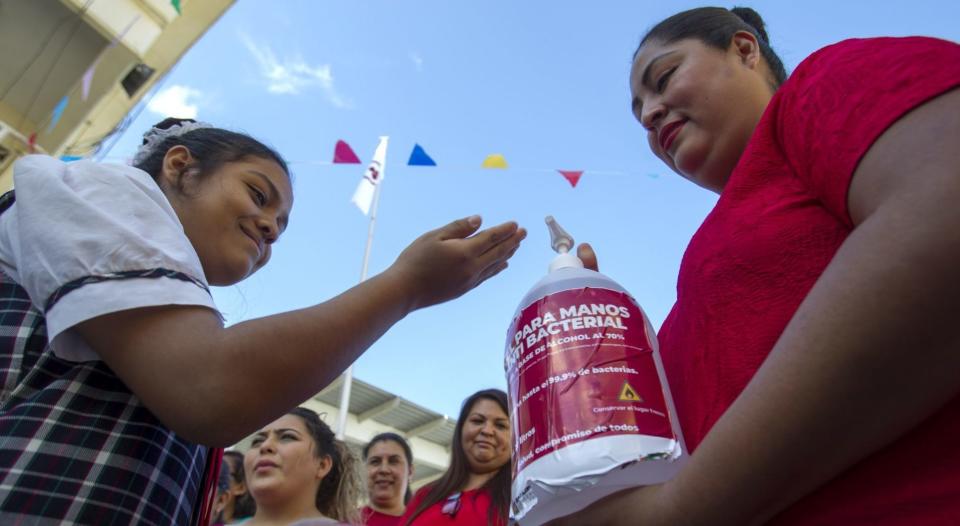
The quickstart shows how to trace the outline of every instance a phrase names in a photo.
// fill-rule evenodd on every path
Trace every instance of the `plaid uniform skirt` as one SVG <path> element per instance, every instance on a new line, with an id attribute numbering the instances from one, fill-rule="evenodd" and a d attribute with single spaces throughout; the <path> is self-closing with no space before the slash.
<path id="1" fill-rule="evenodd" d="M 200 490 L 207 454 L 206 448 L 185 441 L 164 426 L 102 361 L 72 362 L 57 358 L 48 347 L 44 317 L 32 304 L 25 290 L 7 276 L 0 272 L 0 525 L 82 524 L 87 525 L 189 525 Z"/>

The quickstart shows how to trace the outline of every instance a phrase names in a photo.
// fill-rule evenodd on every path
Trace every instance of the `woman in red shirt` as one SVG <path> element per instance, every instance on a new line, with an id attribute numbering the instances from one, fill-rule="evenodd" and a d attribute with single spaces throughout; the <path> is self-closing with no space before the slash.
<path id="1" fill-rule="evenodd" d="M 412 451 L 406 440 L 398 434 L 388 432 L 375 435 L 363 449 L 363 460 L 366 466 L 366 479 L 369 504 L 360 510 L 361 520 L 365 526 L 397 526 L 402 524 L 402 516 L 411 497 L 409 485 L 414 472 Z"/>
<path id="2" fill-rule="evenodd" d="M 634 114 L 647 131 L 650 149 L 679 175 L 721 196 L 691 241 L 681 264 L 675 305 L 659 332 L 661 352 L 691 458 L 673 481 L 621 493 L 558 523 L 602 525 L 643 524 L 955 525 L 960 518 L 960 337 L 955 320 L 960 308 L 960 75 L 960 45 L 921 37 L 847 40 L 818 51 L 802 62 L 789 78 L 768 43 L 761 18 L 751 9 L 699 8 L 672 16 L 651 29 L 635 54 L 630 80 Z M 580 246 L 580 257 L 595 267 L 596 259 L 589 246 Z"/>
<path id="3" fill-rule="evenodd" d="M 454 434 L 450 466 L 438 481 L 421 489 L 408 506 L 402 522 L 406 526 L 436 526 L 447 525 L 470 526 L 506 526 L 510 497 L 511 468 L 510 464 L 512 448 L 507 396 L 501 389 L 490 389 L 477 392 L 464 401 L 458 420 L 458 426 Z"/>

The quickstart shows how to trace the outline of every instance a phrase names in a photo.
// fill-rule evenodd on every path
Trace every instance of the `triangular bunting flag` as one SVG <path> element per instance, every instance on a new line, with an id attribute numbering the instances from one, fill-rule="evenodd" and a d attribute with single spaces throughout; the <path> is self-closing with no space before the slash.
<path id="1" fill-rule="evenodd" d="M 419 144 L 415 144 L 410 156 L 408 163 L 408 166 L 436 166 L 435 162 L 424 150 Z"/>
<path id="2" fill-rule="evenodd" d="M 90 88 L 93 76 L 94 76 L 95 70 L 101 58 L 97 58 L 91 66 L 87 69 L 82 78 L 82 101 L 86 101 L 89 95 Z"/>
<path id="3" fill-rule="evenodd" d="M 343 140 L 338 140 L 335 147 L 333 163 L 338 164 L 361 164 L 361 161 L 351 147 Z"/>
<path id="4" fill-rule="evenodd" d="M 68 163 L 70 162 L 74 162 L 80 160 L 84 159 L 83 158 L 82 156 L 68 155 L 64 155 L 60 157 L 61 160 Z"/>
<path id="5" fill-rule="evenodd" d="M 69 102 L 68 96 L 64 96 L 58 103 L 54 109 L 51 118 L 50 122 L 47 129 L 48 132 L 54 128 L 60 119 L 63 113 Z"/>
<path id="6" fill-rule="evenodd" d="M 507 169 L 508 165 L 503 155 L 501 154 L 491 154 L 486 157 L 482 164 L 482 168 L 491 169 Z"/>
<path id="7" fill-rule="evenodd" d="M 181 9 L 181 0 L 170 0 L 171 5 L 172 5 L 178 14 L 182 14 Z"/>
<path id="8" fill-rule="evenodd" d="M 582 175 L 583 171 L 558 170 L 559 173 L 570 183 L 572 187 L 576 187 L 576 186 Z"/>
<path id="9" fill-rule="evenodd" d="M 33 153 L 36 151 L 37 137 L 37 133 L 33 131 L 28 137 L 28 141 L 27 141 L 29 153 Z"/>

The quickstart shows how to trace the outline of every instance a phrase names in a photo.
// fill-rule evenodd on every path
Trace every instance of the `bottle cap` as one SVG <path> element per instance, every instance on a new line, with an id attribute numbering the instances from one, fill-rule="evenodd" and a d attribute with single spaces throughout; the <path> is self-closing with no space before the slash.
<path id="1" fill-rule="evenodd" d="M 575 242 L 571 235 L 562 228 L 556 221 L 552 215 L 548 215 L 545 220 L 551 235 L 551 246 L 558 254 L 550 263 L 548 269 L 549 273 L 562 268 L 584 268 L 583 263 L 576 255 L 570 252 L 573 248 Z"/>

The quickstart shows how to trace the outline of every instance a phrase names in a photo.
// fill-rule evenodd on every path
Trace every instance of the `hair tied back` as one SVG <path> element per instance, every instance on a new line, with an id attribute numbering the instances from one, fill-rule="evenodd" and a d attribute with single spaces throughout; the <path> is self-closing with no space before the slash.
<path id="1" fill-rule="evenodd" d="M 746 7 L 732 7 L 730 11 L 751 27 L 756 30 L 757 34 L 764 42 L 769 43 L 768 36 L 765 29 L 765 24 L 761 16 L 753 9 Z"/>

